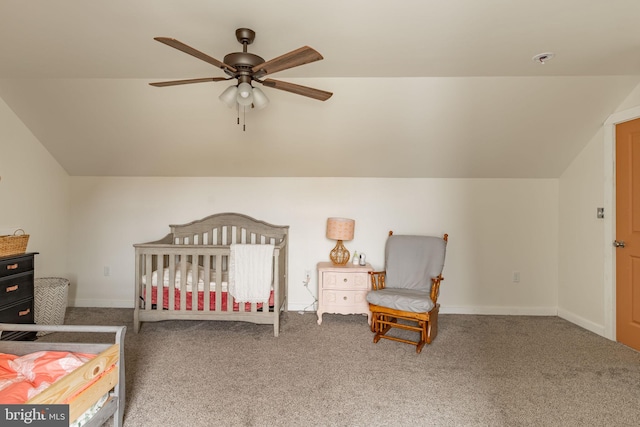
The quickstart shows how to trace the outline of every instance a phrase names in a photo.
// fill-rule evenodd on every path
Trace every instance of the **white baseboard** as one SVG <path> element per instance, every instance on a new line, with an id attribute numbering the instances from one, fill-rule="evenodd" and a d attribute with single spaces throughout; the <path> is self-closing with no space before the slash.
<path id="1" fill-rule="evenodd" d="M 604 325 L 600 325 L 566 310 L 558 308 L 558 317 L 562 318 L 583 328 L 603 337 L 608 338 L 605 333 L 605 329 Z"/>
<path id="2" fill-rule="evenodd" d="M 556 307 L 499 307 L 495 306 L 483 307 L 444 306 L 441 306 L 440 313 L 445 314 L 464 314 L 487 315 L 520 315 L 543 316 L 556 316 L 558 315 Z M 290 303 L 288 307 L 288 311 L 316 311 L 315 306 L 309 307 L 309 304 L 302 304 Z"/>
<path id="3" fill-rule="evenodd" d="M 484 306 L 480 307 L 460 306 L 441 306 L 440 313 L 445 314 L 464 314 L 487 315 L 516 315 L 539 316 L 557 316 L 557 307 L 532 307 L 502 306 Z"/>
<path id="4" fill-rule="evenodd" d="M 68 302 L 70 307 L 89 307 L 112 308 L 134 308 L 133 302 L 130 300 L 114 300 L 92 299 L 77 299 Z"/>
<path id="5" fill-rule="evenodd" d="M 316 312 L 317 308 L 317 303 L 315 303 L 311 304 L 307 302 L 308 303 L 289 303 L 287 307 L 288 312 L 289 311 L 297 311 L 312 312 Z"/>

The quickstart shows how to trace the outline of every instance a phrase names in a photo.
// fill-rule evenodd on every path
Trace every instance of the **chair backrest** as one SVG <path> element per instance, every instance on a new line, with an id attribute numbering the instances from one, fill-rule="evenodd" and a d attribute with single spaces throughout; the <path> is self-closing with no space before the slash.
<path id="1" fill-rule="evenodd" d="M 431 279 L 440 275 L 443 270 L 447 243 L 442 237 L 405 235 L 392 235 L 388 237 L 385 249 L 385 265 L 386 275 L 385 284 L 387 288 L 402 288 L 429 291 L 431 290 Z"/>

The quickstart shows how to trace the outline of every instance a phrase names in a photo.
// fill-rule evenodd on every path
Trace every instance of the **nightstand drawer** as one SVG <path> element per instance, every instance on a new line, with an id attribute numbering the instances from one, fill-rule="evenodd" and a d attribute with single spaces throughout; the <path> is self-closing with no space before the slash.
<path id="1" fill-rule="evenodd" d="M 25 257 L 17 256 L 10 259 L 5 259 L 0 261 L 0 278 L 1 278 L 18 274 L 25 272 L 34 270 L 34 259 L 32 255 L 24 256 Z"/>
<path id="2" fill-rule="evenodd" d="M 0 281 L 0 302 L 1 306 L 9 305 L 26 298 L 33 297 L 34 293 L 34 283 L 33 272 L 27 273 L 12 277 L 8 277 Z"/>
<path id="3" fill-rule="evenodd" d="M 323 303 L 335 306 L 362 306 L 368 308 L 368 304 L 366 300 L 367 291 L 340 291 L 326 290 L 322 292 L 322 299 Z"/>
<path id="4" fill-rule="evenodd" d="M 367 273 L 351 273 L 325 272 L 323 275 L 323 288 L 328 289 L 328 288 L 347 289 L 358 289 L 369 290 L 369 278 Z"/>

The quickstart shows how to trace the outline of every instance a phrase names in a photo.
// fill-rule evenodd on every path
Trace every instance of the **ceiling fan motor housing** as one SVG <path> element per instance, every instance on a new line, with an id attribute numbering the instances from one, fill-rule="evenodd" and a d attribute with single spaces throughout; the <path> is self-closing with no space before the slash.
<path id="1" fill-rule="evenodd" d="M 255 39 L 255 31 L 252 30 L 247 28 L 240 28 L 236 30 L 236 37 L 239 43 L 243 44 L 244 45 L 252 44 Z"/>
<path id="2" fill-rule="evenodd" d="M 245 82 L 249 83 L 253 78 L 253 73 L 252 68 L 265 62 L 263 58 L 257 55 L 247 52 L 247 45 L 252 44 L 255 39 L 255 31 L 247 28 L 240 28 L 236 30 L 236 37 L 239 43 L 243 44 L 243 52 L 236 52 L 228 54 L 224 57 L 224 63 L 232 66 L 238 70 L 234 73 L 226 73 L 238 79 L 240 83 Z"/>

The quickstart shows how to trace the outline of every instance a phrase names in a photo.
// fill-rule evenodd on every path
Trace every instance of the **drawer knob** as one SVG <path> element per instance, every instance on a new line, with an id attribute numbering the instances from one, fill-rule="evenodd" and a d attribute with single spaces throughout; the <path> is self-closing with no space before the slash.
<path id="1" fill-rule="evenodd" d="M 346 278 L 345 278 L 342 280 L 346 283 L 348 279 Z"/>
<path id="2" fill-rule="evenodd" d="M 347 298 L 346 295 L 345 297 L 344 295 L 343 300 L 345 300 L 346 302 Z"/>
<path id="3" fill-rule="evenodd" d="M 18 285 L 14 285 L 14 286 L 7 287 L 6 290 L 7 294 L 9 292 L 12 292 L 18 290 Z"/>
<path id="4" fill-rule="evenodd" d="M 30 312 L 30 308 L 27 309 L 19 312 L 19 316 L 24 316 L 29 314 Z"/>
<path id="5" fill-rule="evenodd" d="M 7 270 L 13 270 L 17 269 L 19 265 L 18 263 L 14 263 L 14 264 L 7 265 Z"/>

